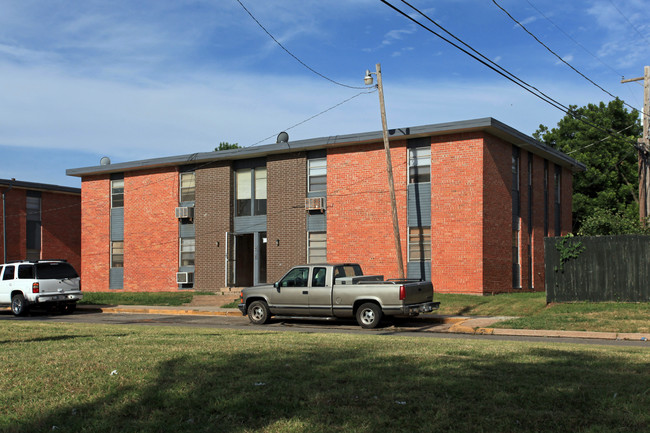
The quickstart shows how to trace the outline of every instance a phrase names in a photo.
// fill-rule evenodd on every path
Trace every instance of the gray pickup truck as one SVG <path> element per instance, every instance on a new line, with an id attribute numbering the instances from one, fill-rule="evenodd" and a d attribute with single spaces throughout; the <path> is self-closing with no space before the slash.
<path id="1" fill-rule="evenodd" d="M 384 281 L 383 276 L 364 276 L 359 264 L 314 264 L 294 267 L 277 282 L 271 285 L 249 287 L 242 290 L 238 307 L 243 315 L 247 315 L 253 324 L 265 324 L 273 316 L 340 318 L 355 318 L 362 328 L 376 328 L 384 316 L 407 316 L 432 311 L 439 307 L 439 302 L 433 302 L 433 283 L 413 280 L 390 280 Z"/>

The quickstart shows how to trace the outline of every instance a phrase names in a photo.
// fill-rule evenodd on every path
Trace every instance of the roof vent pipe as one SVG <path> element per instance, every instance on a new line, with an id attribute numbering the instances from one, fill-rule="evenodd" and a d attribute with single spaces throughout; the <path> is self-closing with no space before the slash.
<path id="1" fill-rule="evenodd" d="M 284 143 L 288 143 L 289 139 L 289 135 L 285 132 L 284 131 L 279 134 L 278 135 L 276 141 L 277 144 Z"/>

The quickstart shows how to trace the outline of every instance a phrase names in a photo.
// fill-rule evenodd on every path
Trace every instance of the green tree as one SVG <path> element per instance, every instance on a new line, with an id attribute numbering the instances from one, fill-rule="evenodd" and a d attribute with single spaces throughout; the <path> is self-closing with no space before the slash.
<path id="1" fill-rule="evenodd" d="M 573 115 L 568 114 L 559 121 L 557 127 L 550 129 L 542 124 L 533 135 L 536 139 L 567 154 L 586 165 L 586 171 L 573 174 L 573 232 L 580 232 L 581 226 L 589 216 L 599 215 L 602 220 L 605 214 L 596 212 L 602 210 L 630 221 L 638 218 L 638 171 L 637 152 L 634 145 L 642 133 L 642 129 L 638 111 L 628 111 L 621 100 L 615 99 L 608 103 L 590 104 L 584 107 L 570 106 Z"/>
<path id="2" fill-rule="evenodd" d="M 236 143 L 220 142 L 218 147 L 214 149 L 216 150 L 214 151 L 219 151 L 233 149 L 237 149 L 241 147 Z"/>

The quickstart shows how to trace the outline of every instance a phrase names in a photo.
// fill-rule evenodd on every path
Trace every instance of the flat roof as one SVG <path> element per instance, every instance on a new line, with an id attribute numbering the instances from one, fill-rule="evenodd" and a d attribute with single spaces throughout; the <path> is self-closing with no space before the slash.
<path id="1" fill-rule="evenodd" d="M 384 132 L 380 131 L 324 137 L 241 148 L 221 151 L 203 152 L 104 165 L 67 169 L 66 175 L 81 177 L 91 175 L 106 174 L 172 166 L 178 166 L 227 160 L 235 160 L 262 157 L 275 154 L 298 152 L 348 146 L 382 141 Z M 392 129 L 388 131 L 390 140 L 406 139 L 466 132 L 483 131 L 562 166 L 570 168 L 574 172 L 586 170 L 586 166 L 565 154 L 538 141 L 491 117 L 460 121 Z"/>
<path id="2" fill-rule="evenodd" d="M 40 183 L 21 181 L 13 179 L 0 179 L 0 188 L 5 189 L 4 187 L 9 188 L 11 185 L 11 188 L 27 189 L 32 190 L 57 192 L 81 195 L 81 189 L 79 188 Z"/>

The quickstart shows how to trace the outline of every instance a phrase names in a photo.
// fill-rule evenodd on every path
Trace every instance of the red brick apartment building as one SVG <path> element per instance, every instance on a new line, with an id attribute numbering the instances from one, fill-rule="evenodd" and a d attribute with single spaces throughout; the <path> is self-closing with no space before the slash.
<path id="1" fill-rule="evenodd" d="M 0 194 L 2 198 L 2 212 L 0 218 L 2 222 L 0 251 L 2 251 L 1 259 L 5 261 L 19 260 L 64 259 L 71 263 L 79 272 L 81 268 L 81 190 L 77 188 L 4 179 L 0 179 Z"/>
<path id="2" fill-rule="evenodd" d="M 82 178 L 82 276 L 85 290 L 166 291 L 185 289 L 209 290 L 232 286 L 256 285 L 278 280 L 290 266 L 310 262 L 359 262 L 366 273 L 398 277 L 382 132 L 373 132 L 284 142 L 254 147 L 71 169 L 66 174 Z M 390 130 L 390 142 L 403 255 L 408 277 L 430 279 L 438 292 L 481 294 L 544 289 L 543 237 L 567 234 L 571 227 L 572 173 L 584 169 L 584 165 L 490 117 L 481 119 Z"/>

